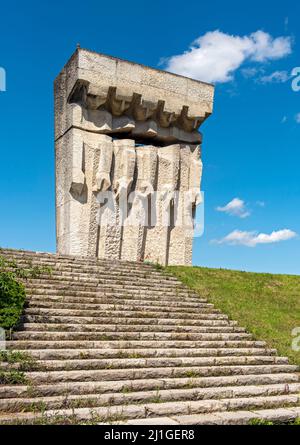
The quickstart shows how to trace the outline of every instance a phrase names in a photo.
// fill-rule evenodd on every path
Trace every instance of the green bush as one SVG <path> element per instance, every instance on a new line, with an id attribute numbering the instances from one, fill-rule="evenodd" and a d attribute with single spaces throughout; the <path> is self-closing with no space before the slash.
<path id="1" fill-rule="evenodd" d="M 25 280 L 29 278 L 35 278 L 40 274 L 44 272 L 47 273 L 51 273 L 51 269 L 47 267 L 41 268 L 28 263 L 28 267 L 20 267 L 15 261 L 7 259 L 0 255 L 0 327 L 4 328 L 7 331 L 11 331 L 19 322 L 25 302 L 26 296 L 24 284 L 19 280 Z"/>
<path id="2" fill-rule="evenodd" d="M 6 330 L 10 330 L 17 325 L 21 316 L 25 301 L 26 296 L 25 292 L 25 288 L 23 284 L 18 281 L 15 276 L 14 272 L 11 272 L 0 270 L 0 326 Z"/>

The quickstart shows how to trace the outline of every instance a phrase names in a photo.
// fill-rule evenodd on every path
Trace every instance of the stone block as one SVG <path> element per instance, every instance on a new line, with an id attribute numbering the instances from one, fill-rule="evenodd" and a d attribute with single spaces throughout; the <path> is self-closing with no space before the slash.
<path id="1" fill-rule="evenodd" d="M 200 201 L 200 184 L 202 173 L 201 154 L 199 144 L 203 138 L 198 129 L 212 111 L 214 89 L 212 85 L 83 49 L 77 49 L 55 81 L 56 198 L 57 222 L 57 249 L 59 253 L 103 258 L 158 262 L 162 264 L 191 264 L 194 208 Z"/>

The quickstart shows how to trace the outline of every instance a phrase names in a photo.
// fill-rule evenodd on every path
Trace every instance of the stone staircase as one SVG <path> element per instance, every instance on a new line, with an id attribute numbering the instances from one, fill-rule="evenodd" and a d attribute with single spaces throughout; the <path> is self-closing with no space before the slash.
<path id="1" fill-rule="evenodd" d="M 80 258 L 2 249 L 1 255 L 14 259 L 21 265 L 31 264 L 52 267 L 51 275 L 45 273 L 26 282 L 28 301 L 20 328 L 7 343 L 8 349 L 30 353 L 33 361 L 29 370 L 25 372 L 26 385 L 0 385 L 0 423 L 92 423 L 178 425 L 217 424 L 244 424 L 260 419 L 282 422 L 293 421 L 300 416 L 300 385 L 296 367 L 289 364 L 287 358 L 279 357 L 261 341 L 256 341 L 242 328 L 193 292 L 175 278 L 164 274 L 153 266 L 135 263 Z"/>

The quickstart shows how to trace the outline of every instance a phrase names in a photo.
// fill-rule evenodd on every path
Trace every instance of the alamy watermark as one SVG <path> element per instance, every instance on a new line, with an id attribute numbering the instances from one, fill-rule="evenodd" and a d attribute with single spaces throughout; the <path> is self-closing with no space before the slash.
<path id="1" fill-rule="evenodd" d="M 4 329 L 0 327 L 0 351 L 6 350 L 6 334 Z"/>
<path id="2" fill-rule="evenodd" d="M 5 92 L 6 90 L 6 72 L 4 68 L 0 67 L 0 92 Z"/>
<path id="3" fill-rule="evenodd" d="M 300 327 L 297 327 L 292 330 L 292 336 L 294 337 L 292 341 L 292 350 L 296 352 L 300 352 Z"/>
<path id="4" fill-rule="evenodd" d="M 300 67 L 295 67 L 292 71 L 291 75 L 292 75 L 293 78 L 292 83 L 292 90 L 296 92 L 299 92 L 300 90 Z"/>
<path id="5" fill-rule="evenodd" d="M 167 186 L 164 190 L 156 191 L 150 188 L 145 192 L 135 191 L 128 194 L 125 186 L 117 195 L 111 191 L 100 192 L 95 196 L 99 204 L 99 209 L 97 217 L 97 223 L 101 226 L 111 226 L 152 227 L 156 226 L 168 228 L 178 228 L 182 229 L 195 237 L 201 237 L 204 232 L 204 192 L 201 192 L 197 189 L 191 189 L 187 191 L 182 191 L 174 190 L 171 186 Z"/>

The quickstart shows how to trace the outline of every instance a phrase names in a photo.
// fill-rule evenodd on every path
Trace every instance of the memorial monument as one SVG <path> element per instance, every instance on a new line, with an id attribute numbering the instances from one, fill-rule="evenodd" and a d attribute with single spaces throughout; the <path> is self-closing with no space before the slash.
<path id="1" fill-rule="evenodd" d="M 193 224 L 196 206 L 201 202 L 200 186 L 202 172 L 201 151 L 202 136 L 198 128 L 212 112 L 214 89 L 212 85 L 126 61 L 78 48 L 55 81 L 56 198 L 57 251 L 61 254 L 138 261 L 148 261 L 161 264 L 191 265 L 192 258 Z"/>

